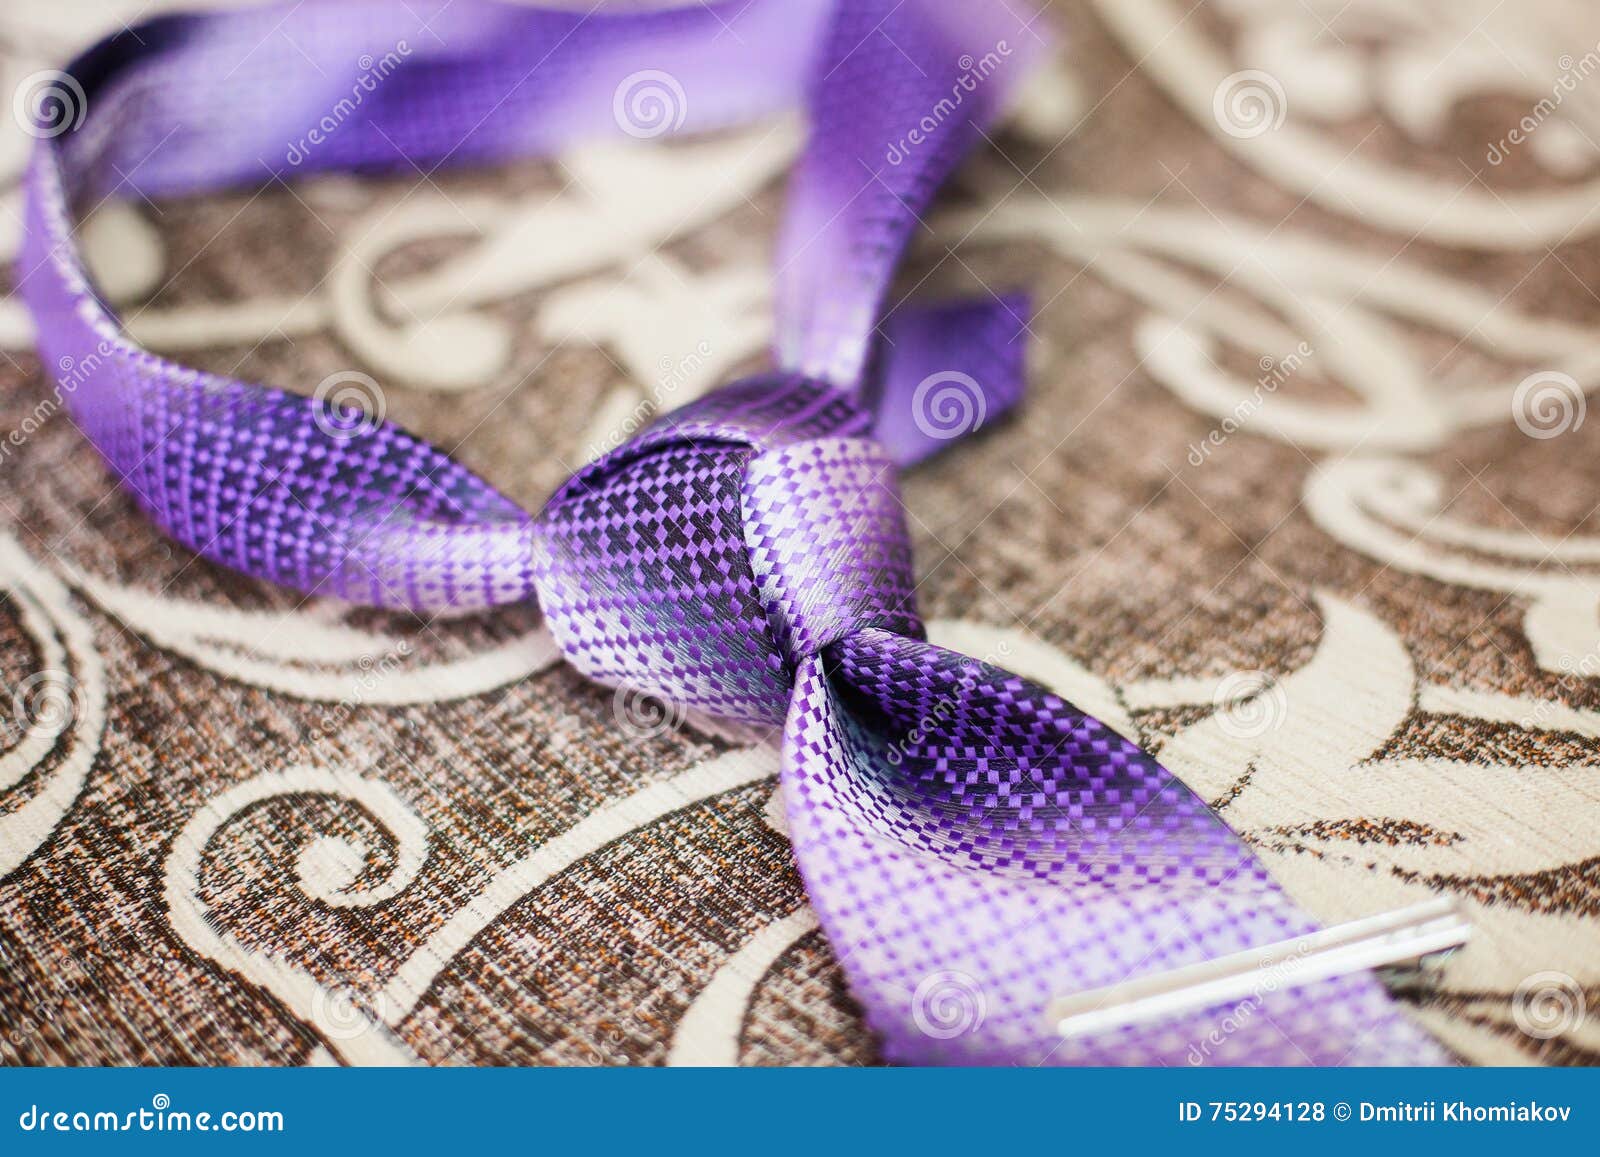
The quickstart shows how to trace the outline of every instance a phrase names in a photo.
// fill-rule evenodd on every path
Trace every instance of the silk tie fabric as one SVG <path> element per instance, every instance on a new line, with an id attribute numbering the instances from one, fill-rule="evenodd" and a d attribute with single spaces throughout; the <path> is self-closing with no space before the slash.
<path id="1" fill-rule="evenodd" d="M 894 473 L 1018 403 L 1025 308 L 1014 296 L 955 306 L 890 305 L 889 288 L 900 256 L 942 180 L 994 122 L 1042 46 L 1041 32 L 1004 4 L 962 0 L 748 0 L 667 10 L 588 14 L 468 0 L 427 3 L 340 1 L 153 20 L 99 44 L 69 69 L 87 104 L 82 124 L 42 142 L 29 173 L 28 238 L 18 279 L 39 324 L 41 355 L 80 366 L 68 406 L 122 483 L 158 524 L 205 558 L 314 594 L 421 612 L 538 600 L 567 658 L 589 676 L 781 731 L 783 792 L 797 861 L 820 919 L 888 1059 L 904 1063 L 1183 1063 L 1198 1051 L 1211 1063 L 1440 1063 L 1446 1058 L 1366 973 L 1285 989 L 1267 977 L 1249 1001 L 1064 1042 L 1045 1014 L 1052 998 L 1312 931 L 1244 844 L 1146 752 L 1040 686 L 926 642 L 915 608 L 916 575 Z M 74 245 L 73 216 L 106 196 L 170 196 L 324 170 L 396 170 L 536 155 L 616 129 L 625 80 L 667 76 L 685 94 L 673 130 L 709 131 L 802 103 L 811 129 L 778 243 L 776 368 L 679 409 L 576 475 L 533 517 L 437 449 L 389 424 L 370 428 L 297 395 L 185 369 L 135 347 L 97 296 Z M 404 43 L 405 61 L 357 101 L 351 71 Z M 293 164 L 285 145 L 317 139 Z"/>

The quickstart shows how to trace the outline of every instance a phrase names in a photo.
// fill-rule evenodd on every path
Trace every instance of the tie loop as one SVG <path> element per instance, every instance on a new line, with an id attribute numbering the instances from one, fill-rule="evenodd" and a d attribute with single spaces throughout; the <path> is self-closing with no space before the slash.
<path id="1" fill-rule="evenodd" d="M 872 418 L 846 394 L 822 383 L 794 375 L 772 374 L 736 382 L 665 417 L 617 450 L 576 473 L 536 519 L 534 581 L 552 632 L 573 664 L 596 681 L 633 687 L 717 715 L 776 725 L 784 719 L 797 666 L 825 647 L 869 627 L 920 638 L 908 534 L 888 452 L 866 435 Z"/>

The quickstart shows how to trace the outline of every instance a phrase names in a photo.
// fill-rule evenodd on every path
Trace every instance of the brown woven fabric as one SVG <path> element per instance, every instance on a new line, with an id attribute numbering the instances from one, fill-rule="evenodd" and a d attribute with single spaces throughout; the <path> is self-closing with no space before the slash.
<path id="1" fill-rule="evenodd" d="M 1132 731 L 1227 816 L 1308 909 L 1331 921 L 1443 893 L 1460 899 L 1478 934 L 1408 1006 L 1468 1061 L 1600 1061 L 1600 786 L 1600 603 L 1600 423 L 1587 422 L 1582 352 L 1600 314 L 1597 224 L 1537 214 L 1600 172 L 1552 113 L 1497 166 L 1483 156 L 1556 81 L 1472 71 L 1472 23 L 1523 58 L 1581 57 L 1598 39 L 1559 4 L 1538 33 L 1455 6 L 1426 27 L 1360 2 L 1312 17 L 1219 3 L 1172 22 L 1228 66 L 1219 79 L 1192 53 L 1182 65 L 1135 25 L 1165 4 L 1053 4 L 1066 47 L 990 150 L 967 165 L 902 280 L 919 297 L 1027 287 L 1036 298 L 1030 394 L 1023 412 L 903 480 L 933 634 L 1049 682 Z M 306 601 L 199 562 L 152 531 L 55 403 L 54 378 L 16 339 L 0 370 L 0 540 L 0 679 L 16 693 L 0 729 L 0 1057 L 21 1064 L 614 1063 L 874 1064 L 877 1055 L 827 944 L 806 919 L 804 893 L 770 806 L 776 757 L 756 737 L 621 699 L 555 663 L 533 609 L 426 622 Z M 590 158 L 579 182 L 557 161 L 413 180 L 330 180 L 112 210 L 89 249 L 130 286 L 122 306 L 133 332 L 190 364 L 300 390 L 353 370 L 376 380 L 387 415 L 450 449 L 533 507 L 633 408 L 761 363 L 766 264 L 782 184 L 749 178 L 712 221 L 576 279 L 548 282 L 514 255 L 484 256 L 510 217 L 582 205 L 605 175 L 628 185 L 626 164 L 702 165 L 704 141 Z M 1280 123 L 1257 134 L 1185 99 L 1253 82 Z M 470 259 L 491 262 L 512 287 L 477 299 L 428 282 Z M 732 786 L 663 809 L 638 794 L 709 767 Z M 1441 86 L 1470 73 L 1432 125 L 1404 77 L 1432 59 Z M 1553 435 L 1517 385 L 1543 373 L 1569 406 Z M 765 125 L 710 144 L 745 157 L 792 131 Z M 66 714 L 44 751 L 28 755 L 28 711 Z M 5 42 L 18 66 L 61 49 L 20 28 Z M 444 349 L 379 366 L 413 325 Z M 1431 182 L 1439 216 L 1407 218 L 1404 182 Z M 1300 70 L 1284 45 L 1317 47 L 1325 71 Z M 84 40 L 112 10 L 80 3 Z M 558 836 L 599 833 L 570 855 Z"/>

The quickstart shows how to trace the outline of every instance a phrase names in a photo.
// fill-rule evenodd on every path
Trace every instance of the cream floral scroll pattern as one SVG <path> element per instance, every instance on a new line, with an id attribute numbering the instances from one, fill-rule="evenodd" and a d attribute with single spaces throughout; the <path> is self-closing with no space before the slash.
<path id="1" fill-rule="evenodd" d="M 775 755 L 769 748 L 732 752 L 666 781 L 651 785 L 577 822 L 572 828 L 496 874 L 488 885 L 412 951 L 379 989 L 365 990 L 320 980 L 278 950 L 251 950 L 232 933 L 219 929 L 202 899 L 201 884 L 207 850 L 221 831 L 252 808 L 277 798 L 331 797 L 366 810 L 396 847 L 392 865 L 383 879 L 369 884 L 362 869 L 368 850 L 335 836 L 320 836 L 301 847 L 295 861 L 295 883 L 307 901 L 340 908 L 365 908 L 402 901 L 427 864 L 431 836 L 424 820 L 382 781 L 346 770 L 299 766 L 258 776 L 223 792 L 200 808 L 177 836 L 164 869 L 166 901 L 172 926 L 191 948 L 274 995 L 288 1011 L 318 1035 L 330 1058 L 352 1064 L 414 1064 L 419 1060 L 401 1036 L 405 1022 L 434 980 L 478 935 L 539 886 L 598 849 L 675 811 L 740 787 L 775 776 Z"/>
<path id="2" fill-rule="evenodd" d="M 1590 537 L 1545 538 L 1525 531 L 1473 526 L 1444 512 L 1445 493 L 1440 479 L 1420 464 L 1392 458 L 1354 458 L 1335 463 L 1307 482 L 1306 508 L 1319 525 L 1338 541 L 1393 568 L 1448 583 L 1499 592 L 1523 604 L 1523 631 L 1536 659 L 1545 670 L 1567 677 L 1600 678 L 1600 541 Z"/>
<path id="3" fill-rule="evenodd" d="M 950 215 L 941 221 L 941 236 L 973 242 L 1042 242 L 1151 309 L 1136 331 L 1134 351 L 1141 367 L 1189 407 L 1216 420 L 1246 422 L 1250 433 L 1317 450 L 1419 451 L 1435 448 L 1459 431 L 1510 424 L 1517 383 L 1533 368 L 1565 371 L 1585 393 L 1600 385 L 1600 330 L 1518 311 L 1491 294 L 1406 259 L 1358 250 L 1284 228 L 1268 230 L 1240 218 L 1098 198 L 1016 196 L 992 211 Z M 1302 347 L 1312 368 L 1357 396 L 1358 404 L 1301 398 L 1291 384 L 1263 396 L 1258 383 L 1221 367 L 1223 349 L 1262 359 L 1278 359 Z M 1430 330 L 1458 344 L 1527 367 L 1494 379 L 1445 384 L 1436 380 L 1409 331 L 1413 327 Z"/>
<path id="4" fill-rule="evenodd" d="M 1575 682 L 1600 671 L 1600 545 L 1474 525 L 1451 516 L 1438 477 L 1416 459 L 1471 434 L 1510 427 L 1515 384 L 1531 370 L 1562 372 L 1588 392 L 1600 382 L 1597 326 L 1508 305 L 1494 291 L 1391 244 L 1397 237 L 1509 252 L 1588 236 L 1600 219 L 1591 96 L 1571 100 L 1527 145 L 1554 181 L 1535 190 L 1495 190 L 1347 152 L 1334 133 L 1382 117 L 1425 148 L 1441 138 L 1464 100 L 1491 92 L 1533 103 L 1561 46 L 1525 39 L 1514 62 L 1465 37 L 1477 22 L 1507 45 L 1515 5 L 1225 1 L 1214 10 L 1237 34 L 1227 47 L 1171 0 L 1097 0 L 1098 17 L 1149 79 L 1241 166 L 1338 216 L 1389 231 L 1354 243 L 1229 212 L 1019 185 L 1012 164 L 979 156 L 971 172 L 1005 194 L 975 212 L 947 211 L 924 243 L 1047 248 L 1134 303 L 1128 358 L 1183 407 L 1212 421 L 1319 456 L 1299 498 L 1315 531 L 1349 554 L 1397 572 L 1510 599 L 1540 669 Z M 674 251 L 778 183 L 800 140 L 797 124 L 780 122 L 702 141 L 585 148 L 558 158 L 559 193 L 392 191 L 321 178 L 297 186 L 308 202 L 349 210 L 314 293 L 175 305 L 151 296 L 175 265 L 147 206 L 111 201 L 88 219 L 85 241 L 99 283 L 140 339 L 176 357 L 276 340 L 328 340 L 389 383 L 444 395 L 488 388 L 517 373 L 517 339 L 602 348 L 620 373 L 565 456 L 601 451 L 760 356 L 770 336 L 766 243 L 705 246 L 697 263 Z M 1507 1003 L 1522 977 L 1556 964 L 1593 990 L 1595 917 L 1493 902 L 1482 881 L 1559 871 L 1590 855 L 1599 808 L 1587 766 L 1421 755 L 1405 747 L 1406 727 L 1440 717 L 1513 729 L 1537 752 L 1600 739 L 1600 712 L 1537 696 L 1464 686 L 1449 667 L 1423 670 L 1392 622 L 1348 589 L 1306 589 L 1321 626 L 1312 656 L 1294 669 L 1112 679 L 1021 625 L 945 619 L 929 625 L 934 639 L 968 655 L 996 655 L 1147 744 L 1246 834 L 1293 893 L 1325 920 L 1357 915 L 1442 890 L 1461 896 L 1480 934 L 1443 972 L 1440 995 L 1473 1007 L 1480 1027 L 1428 1004 L 1419 1015 L 1473 1059 L 1522 1059 Z M 162 918 L 223 984 L 259 990 L 312 1041 L 312 1062 L 416 1063 L 429 1001 L 482 941 L 517 923 L 514 910 L 617 842 L 670 824 L 675 813 L 770 781 L 777 756 L 756 737 L 689 720 L 714 753 L 630 785 L 528 846 L 501 846 L 448 904 L 429 890 L 448 838 L 433 800 L 402 787 L 386 750 L 241 769 L 181 815 L 157 862 Z M 284 612 L 149 587 L 54 558 L 46 565 L 7 538 L 0 541 L 0 579 L 34 671 L 59 670 L 75 681 L 74 717 L 27 733 L 0 757 L 0 869 L 10 870 L 47 845 L 106 762 L 108 695 L 136 677 L 94 646 L 97 625 L 268 701 L 383 709 L 489 703 L 558 668 L 553 643 L 537 623 L 515 618 L 480 649 L 455 640 L 411 652 L 418 631 L 315 602 Z M 315 946 L 256 936 L 269 913 L 212 907 L 236 837 L 261 815 L 325 814 L 330 806 L 373 840 L 313 831 L 266 890 L 289 910 L 363 918 L 399 913 L 426 930 L 375 968 L 342 972 Z M 724 944 L 664 1028 L 669 1063 L 729 1063 L 743 1056 L 746 1017 L 791 951 L 819 941 L 798 892 Z M 1011 130 L 1048 151 L 1094 115 L 1098 99 L 1061 60 L 1026 95 Z M 78 2 L 44 31 L 0 15 L 0 34 L 42 47 L 1 57 L 25 73 L 143 6 Z M 1282 120 L 1249 137 L 1229 135 L 1213 116 L 1218 83 L 1251 68 L 1282 81 Z M 1281 357 L 1304 341 L 1323 392 L 1292 381 L 1263 400 L 1239 361 Z M 0 128 L 1 256 L 10 255 L 22 145 Z M 1422 349 L 1421 334 L 1479 355 L 1469 372 L 1440 380 Z M 450 253 L 391 279 L 371 271 L 415 246 L 446 241 Z M 32 343 L 26 312 L 0 301 L 0 349 L 21 353 Z M 1334 20 L 1377 43 L 1358 51 L 1321 31 Z M 528 299 L 531 331 L 522 335 L 496 307 Z M 1600 1052 L 1592 1023 L 1571 1034 L 1574 1045 Z M 519 1010 L 502 1002 L 482 1019 L 510 1019 Z"/>
<path id="5" fill-rule="evenodd" d="M 203 897 L 202 880 L 212 843 L 234 822 L 269 801 L 327 797 L 362 810 L 395 846 L 391 865 L 381 880 L 369 881 L 364 866 L 370 849 L 329 834 L 308 840 L 294 856 L 294 884 L 305 902 L 354 911 L 401 901 L 427 865 L 432 834 L 425 820 L 383 780 L 346 769 L 304 763 L 257 775 L 206 800 L 177 834 L 163 869 L 166 907 L 172 928 L 193 950 L 268 992 L 321 1041 L 314 1059 L 357 1064 L 413 1064 L 419 1061 L 399 1031 L 435 979 L 475 938 L 526 896 L 588 855 L 685 807 L 776 776 L 776 751 L 768 744 L 735 749 L 601 808 L 495 874 L 480 892 L 415 948 L 380 987 L 367 990 L 318 978 L 283 951 L 254 949 L 217 924 Z M 559 655 L 543 628 L 467 659 L 401 665 L 368 682 L 374 656 L 406 652 L 402 640 L 341 624 L 336 608 L 318 603 L 288 612 L 257 612 L 176 599 L 76 573 L 72 582 L 152 642 L 234 680 L 300 699 L 351 701 L 380 706 L 474 698 L 550 668 Z M 58 756 L 39 791 L 0 818 L 0 876 L 23 861 L 53 832 L 84 786 L 105 725 L 106 673 L 87 619 L 71 607 L 69 585 L 7 538 L 0 538 L 0 578 L 19 607 L 21 625 L 35 642 L 42 670 L 57 677 L 80 706 L 43 720 L 0 757 L 0 790 L 14 786 Z"/>
<path id="6" fill-rule="evenodd" d="M 1423 136 L 1437 130 L 1447 100 L 1466 94 L 1496 92 L 1547 96 L 1551 85 L 1530 88 L 1530 77 L 1543 75 L 1510 57 L 1504 45 L 1527 48 L 1523 62 L 1548 70 L 1560 54 L 1594 49 L 1600 30 L 1575 4 L 1550 24 L 1567 35 L 1543 47 L 1529 40 L 1529 24 L 1515 8 L 1485 0 L 1431 2 L 1425 5 L 1335 4 L 1325 18 L 1361 23 L 1386 46 L 1377 68 L 1369 73 L 1358 50 L 1342 44 L 1337 34 L 1313 38 L 1310 23 L 1321 18 L 1317 5 L 1232 4 L 1243 25 L 1246 60 L 1232 58 L 1171 0 L 1094 0 L 1096 11 L 1148 77 L 1163 87 L 1196 124 L 1209 131 L 1245 165 L 1336 214 L 1354 213 L 1367 223 L 1454 247 L 1530 250 L 1591 234 L 1600 224 L 1592 209 L 1600 194 L 1600 177 L 1532 192 L 1490 190 L 1462 180 L 1445 180 L 1353 152 L 1326 130 L 1326 120 L 1353 117 L 1374 105 L 1401 114 L 1401 124 Z M 1281 74 L 1288 116 L 1277 130 L 1245 138 L 1222 132 L 1213 116 L 1213 96 L 1232 73 L 1251 66 Z M 1561 158 L 1571 157 L 1570 121 Z M 1549 150 L 1562 129 L 1551 125 Z"/>
<path id="7" fill-rule="evenodd" d="M 88 621 L 76 608 L 65 584 L 30 555 L 9 535 L 0 531 L 0 587 L 15 606 L 21 628 L 34 646 L 36 669 L 16 687 L 5 706 L 20 738 L 0 755 L 0 880 L 12 872 L 46 841 L 72 807 L 99 752 L 106 719 L 107 675 Z M 36 775 L 43 777 L 30 794 L 22 794 L 24 782 Z"/>
<path id="8" fill-rule="evenodd" d="M 428 833 L 424 823 L 386 784 L 347 771 L 294 767 L 256 777 L 225 791 L 204 804 L 177 835 L 164 870 L 165 896 L 171 925 L 191 948 L 268 989 L 296 1017 L 314 1028 L 339 1058 L 351 1063 L 389 1065 L 414 1062 L 409 1050 L 389 1031 L 364 998 L 345 988 L 328 987 L 275 951 L 251 952 L 235 935 L 217 928 L 199 894 L 204 858 L 212 839 L 231 821 L 253 807 L 278 797 L 332 796 L 362 808 L 378 821 L 397 849 L 389 876 L 373 885 L 359 886 L 365 850 L 329 835 L 302 846 L 296 861 L 296 883 L 307 900 L 337 907 L 361 908 L 386 903 L 404 891 L 415 879 L 428 857 Z"/>
<path id="9" fill-rule="evenodd" d="M 545 671 L 559 662 L 559 649 L 542 624 L 503 642 L 460 657 L 416 661 L 412 644 L 402 637 L 348 626 L 337 605 L 313 603 L 293 612 L 255 611 L 160 595 L 77 571 L 70 579 L 85 595 L 155 645 L 174 652 L 219 675 L 288 696 L 319 701 L 387 705 L 439 702 L 481 695 Z"/>
<path id="10" fill-rule="evenodd" d="M 759 350 L 765 330 L 751 331 L 747 313 L 765 298 L 751 291 L 754 269 L 733 266 L 701 285 L 656 253 L 665 243 L 712 223 L 779 176 L 795 155 L 797 126 L 782 120 L 722 138 L 685 145 L 596 145 L 568 153 L 559 160 L 571 183 L 548 201 L 422 193 L 380 200 L 346 229 L 324 287 L 310 296 L 256 297 L 232 304 L 138 309 L 125 319 L 129 330 L 142 344 L 175 356 L 194 349 L 332 332 L 365 364 L 391 382 L 447 393 L 486 385 L 507 368 L 514 334 L 483 307 L 547 289 L 537 328 L 553 341 L 586 334 L 611 343 L 638 386 L 646 387 L 706 342 L 725 365 Z M 387 256 L 415 242 L 459 237 L 466 250 L 421 273 L 375 285 L 372 271 Z M 643 326 L 616 329 L 617 308 L 642 306 Z"/>
<path id="11" fill-rule="evenodd" d="M 1118 687 L 1114 694 L 1139 711 L 1133 728 L 1165 764 L 1205 797 L 1266 857 L 1276 877 L 1327 920 L 1350 919 L 1405 905 L 1444 890 L 1465 906 L 1475 926 L 1475 939 L 1444 962 L 1433 999 L 1482 1003 L 1489 1019 L 1509 1025 L 1508 1001 L 1522 978 L 1550 966 L 1550 941 L 1540 924 L 1549 918 L 1484 898 L 1471 886 L 1483 878 L 1554 870 L 1592 853 L 1589 835 L 1600 822 L 1600 792 L 1590 766 L 1511 766 L 1478 760 L 1396 757 L 1382 754 L 1415 711 L 1515 723 L 1535 735 L 1600 737 L 1600 712 L 1579 713 L 1532 697 L 1475 695 L 1421 682 L 1410 655 L 1392 629 L 1371 612 L 1324 591 L 1316 597 L 1324 619 L 1323 637 L 1310 663 L 1256 688 L 1254 695 L 1271 700 L 1271 726 L 1242 733 L 1215 704 L 1215 689 L 1230 685 L 1229 672 L 1183 681 L 1142 681 Z M 1428 1024 L 1468 1055 L 1515 1058 L 1500 1040 L 1455 1018 L 1423 1011 Z M 1036 643 L 1032 674 L 1069 697 L 1084 690 L 1075 662 Z M 1561 962 L 1580 986 L 1600 985 L 1600 966 L 1591 954 L 1565 954 Z M 965 624 L 956 632 L 969 648 L 985 651 L 1008 637 L 1009 630 Z M 1150 711 L 1211 709 L 1201 720 L 1172 732 L 1161 729 Z M 1573 1041 L 1594 1046 L 1580 1031 Z"/>

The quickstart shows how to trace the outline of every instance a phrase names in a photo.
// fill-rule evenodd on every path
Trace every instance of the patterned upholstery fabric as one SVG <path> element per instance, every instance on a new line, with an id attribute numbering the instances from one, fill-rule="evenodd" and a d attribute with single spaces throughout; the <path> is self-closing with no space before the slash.
<path id="1" fill-rule="evenodd" d="M 1063 31 L 1060 55 L 924 230 L 903 289 L 961 294 L 1027 286 L 1036 299 L 1028 398 L 1019 413 L 904 477 L 916 595 L 932 641 L 1041 681 L 1142 743 L 1208 801 L 1306 910 L 1330 922 L 1444 893 L 1462 901 L 1477 934 L 1408 1005 L 1419 1023 L 1470 1062 L 1600 1061 L 1600 830 L 1596 423 L 1585 420 L 1595 324 L 1600 161 L 1571 105 L 1507 135 L 1600 41 L 1600 17 L 1557 3 L 1537 22 L 1489 3 L 1252 5 L 1060 0 L 1043 17 Z M 881 1060 L 792 868 L 769 716 L 733 724 L 592 684 L 558 661 L 549 623 L 528 609 L 420 620 L 301 599 L 199 562 L 152 531 L 61 410 L 77 367 L 39 364 L 19 301 L 0 303 L 0 673 L 0 1053 L 8 1063 L 875 1063 Z M 101 287 L 142 342 L 199 368 L 309 392 L 347 387 L 535 509 L 577 467 L 718 382 L 759 369 L 770 334 L 770 252 L 795 126 L 776 120 L 745 132 L 574 150 L 557 162 L 387 180 L 320 178 L 198 198 L 103 203 L 83 229 Z M 22 6 L 0 15 L 8 92 L 146 7 L 112 0 L 63 0 L 46 19 Z M 6 232 L 26 136 L 5 117 Z M 844 663 L 893 664 L 888 638 L 839 656 Z M 795 592 L 792 625 L 832 613 Z M 1196 1064 L 1221 1046 L 1195 1035 Z"/>

